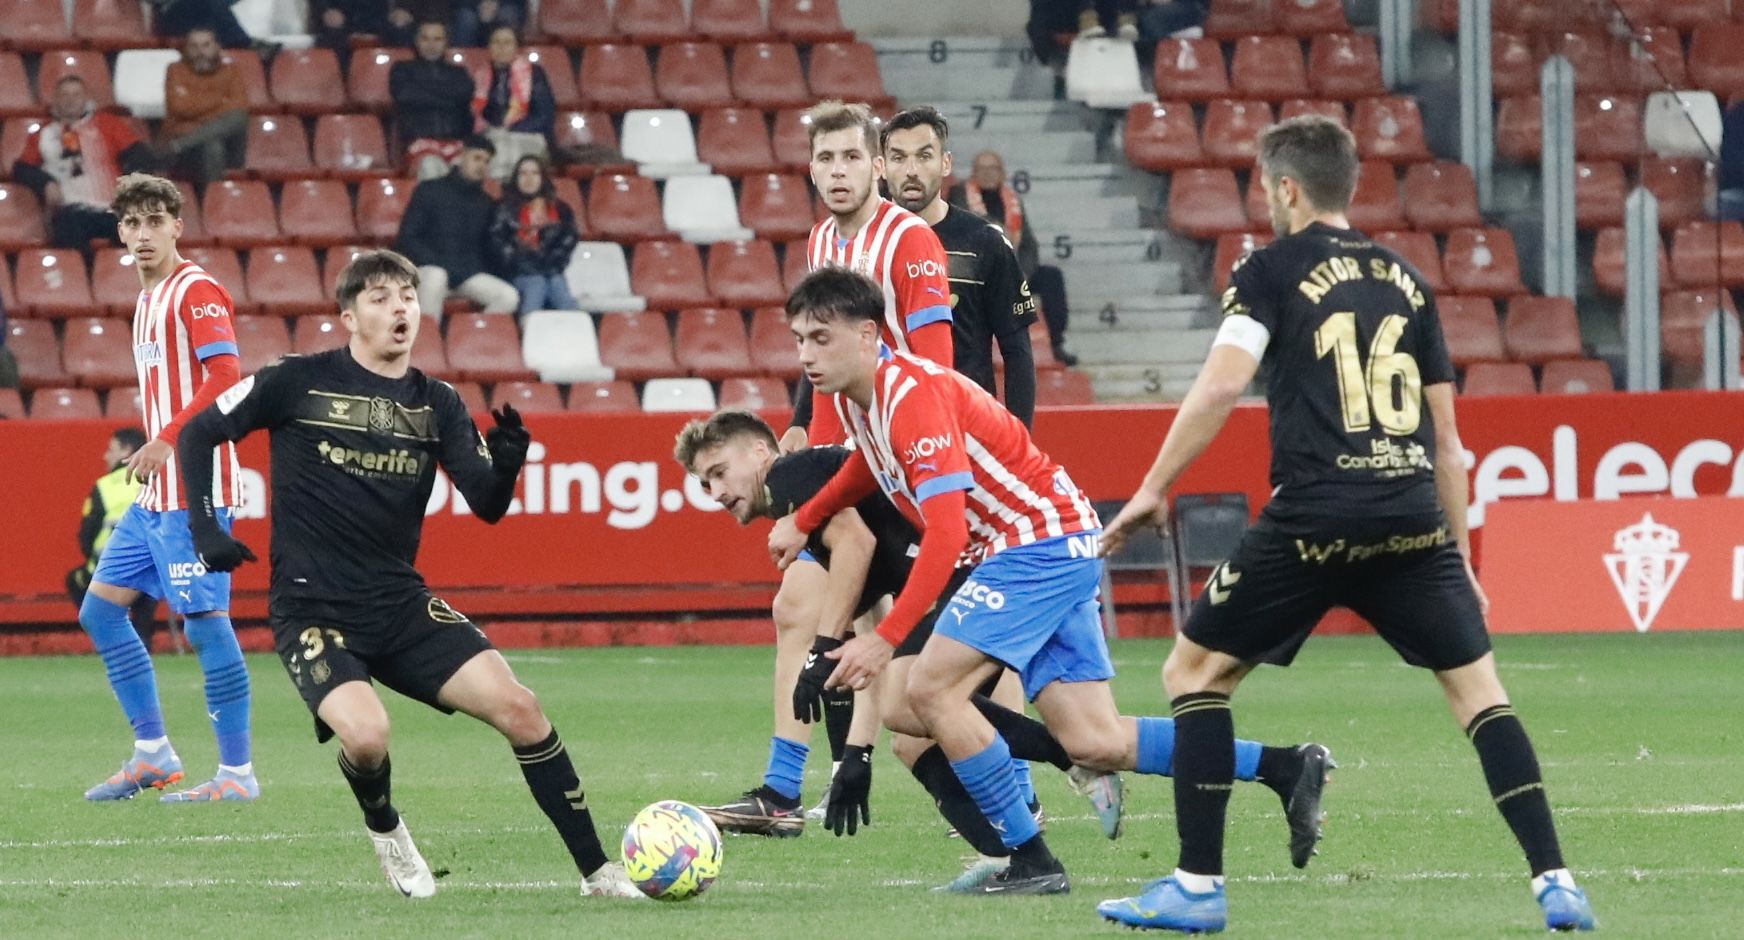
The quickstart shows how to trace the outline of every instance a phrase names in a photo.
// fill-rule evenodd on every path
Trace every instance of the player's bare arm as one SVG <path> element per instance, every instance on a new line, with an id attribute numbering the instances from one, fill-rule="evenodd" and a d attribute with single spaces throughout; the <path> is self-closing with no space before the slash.
<path id="1" fill-rule="evenodd" d="M 1423 388 L 1435 426 L 1437 454 L 1435 478 L 1438 499 L 1461 555 L 1482 611 L 1487 615 L 1490 603 L 1479 584 L 1471 563 L 1471 546 L 1467 519 L 1469 496 L 1467 472 L 1463 460 L 1464 450 L 1456 424 L 1454 400 L 1454 387 L 1452 383 L 1437 383 Z"/>

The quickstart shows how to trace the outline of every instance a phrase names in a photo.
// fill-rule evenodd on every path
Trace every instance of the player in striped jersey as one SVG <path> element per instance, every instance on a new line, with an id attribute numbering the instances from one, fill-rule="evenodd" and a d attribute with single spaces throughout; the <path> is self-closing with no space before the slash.
<path id="1" fill-rule="evenodd" d="M 1102 563 L 1096 554 L 1100 523 L 1088 500 L 1064 470 L 1036 447 L 1022 424 L 981 388 L 956 372 L 881 344 L 878 332 L 881 298 L 876 284 L 850 272 L 826 270 L 807 276 L 786 305 L 804 369 L 818 389 L 827 392 L 858 449 L 817 497 L 777 523 L 770 536 L 771 554 L 785 566 L 820 524 L 880 488 L 923 534 L 908 582 L 878 628 L 825 655 L 840 661 L 829 684 L 862 689 L 877 676 L 949 581 L 960 560 L 975 562 L 976 568 L 953 594 L 910 675 L 906 691 L 913 711 L 1012 853 L 1010 865 L 981 886 L 987 894 L 1060 894 L 1070 889 L 1065 869 L 1049 850 L 1018 792 L 1008 745 L 971 701 L 973 690 L 1005 665 L 1019 672 L 1026 694 L 1076 764 L 1097 770 L 1167 775 L 1172 757 L 1173 724 L 1168 718 L 1120 716 L 1107 683 L 1114 673 L 1101 630 L 1098 599 Z M 1316 818 L 1326 759 L 1324 748 L 1312 744 L 1297 751 L 1267 749 L 1253 754 L 1255 776 L 1270 781 L 1294 775 L 1286 801 L 1295 835 L 1299 815 Z M 1312 841 L 1297 861 L 1305 865 Z M 1317 825 L 1302 834 L 1318 838 Z"/>
<path id="2" fill-rule="evenodd" d="M 230 294 L 198 266 L 180 256 L 176 243 L 182 232 L 180 192 L 170 180 L 134 173 L 118 181 L 112 205 L 121 238 L 133 258 L 143 284 L 133 320 L 133 345 L 148 442 L 127 461 L 133 476 L 144 484 L 137 502 L 119 522 L 94 574 L 79 617 L 104 661 L 110 683 L 135 733 L 134 753 L 114 775 L 85 793 L 88 800 L 130 799 L 147 787 L 161 789 L 183 778 L 182 765 L 167 737 L 150 656 L 129 623 L 126 608 L 143 594 L 164 598 L 185 623 L 185 634 L 198 653 L 205 680 L 207 708 L 218 742 L 219 768 L 214 778 L 193 788 L 164 795 L 164 802 L 256 799 L 260 790 L 251 764 L 249 679 L 229 615 L 230 575 L 206 570 L 195 550 L 187 520 L 188 495 L 181 489 L 175 447 L 182 426 L 239 379 L 240 367 Z M 212 452 L 214 490 L 209 495 L 226 529 L 239 499 L 239 469 L 233 444 L 225 444 Z"/>

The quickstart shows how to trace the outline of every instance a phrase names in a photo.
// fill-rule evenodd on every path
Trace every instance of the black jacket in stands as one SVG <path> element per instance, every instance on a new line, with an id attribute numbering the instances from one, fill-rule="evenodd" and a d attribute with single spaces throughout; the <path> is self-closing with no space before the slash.
<path id="1" fill-rule="evenodd" d="M 493 269 L 487 253 L 489 229 L 495 214 L 496 203 L 480 184 L 465 180 L 455 168 L 447 176 L 423 182 L 416 187 L 401 222 L 395 248 L 416 264 L 437 266 L 447 270 L 450 286 L 456 286 L 475 275 Z"/>
<path id="2" fill-rule="evenodd" d="M 521 203 L 507 198 L 498 206 L 489 235 L 495 268 L 506 277 L 518 277 L 526 275 L 558 275 L 563 273 L 579 240 L 579 234 L 573 211 L 562 201 L 547 196 L 547 202 L 556 209 L 557 221 L 540 227 L 537 249 L 520 241 L 521 223 Z"/>
<path id="3" fill-rule="evenodd" d="M 403 144 L 422 139 L 460 140 L 473 132 L 474 121 L 470 108 L 474 88 L 472 80 L 463 68 L 445 59 L 433 62 L 416 58 L 396 63 L 390 69 L 389 80 L 396 134 Z"/>

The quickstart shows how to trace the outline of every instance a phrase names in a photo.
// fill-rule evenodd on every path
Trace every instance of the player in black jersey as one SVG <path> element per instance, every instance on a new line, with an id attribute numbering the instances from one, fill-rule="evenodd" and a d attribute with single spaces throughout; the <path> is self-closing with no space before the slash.
<path id="1" fill-rule="evenodd" d="M 1002 230 L 973 213 L 947 203 L 942 191 L 952 172 L 948 122 L 934 107 L 922 106 L 898 112 L 883 128 L 884 179 L 892 199 L 927 222 L 942 243 L 948 260 L 954 339 L 954 368 L 997 397 L 996 371 L 991 349 L 996 342 L 1005 362 L 1005 405 L 1026 427 L 1033 424 L 1036 384 L 1035 368 L 1028 330 L 1037 317 L 1037 307 L 1014 250 Z"/>
<path id="2" fill-rule="evenodd" d="M 1221 873 L 1232 725 L 1229 696 L 1257 663 L 1287 665 L 1323 615 L 1335 604 L 1356 610 L 1411 664 L 1433 669 L 1459 722 L 1476 748 L 1494 800 L 1528 857 L 1533 891 L 1552 929 L 1592 929 L 1592 910 L 1564 866 L 1534 749 L 1498 678 L 1485 623 L 1485 602 L 1472 571 L 1466 519 L 1468 484 L 1454 412 L 1454 375 L 1432 295 L 1409 263 L 1350 228 L 1345 215 L 1359 172 L 1353 137 L 1340 124 L 1316 115 L 1281 122 L 1261 136 L 1258 168 L 1279 239 L 1238 264 L 1223 299 L 1224 324 L 1143 485 L 1103 534 L 1102 551 L 1112 554 L 1136 527 L 1165 521 L 1167 489 L 1212 440 L 1262 364 L 1270 409 L 1273 497 L 1230 559 L 1213 572 L 1163 670 L 1176 718 L 1175 795 L 1181 850 L 1178 868 L 1137 897 L 1102 903 L 1103 916 L 1133 926 L 1195 931 L 1221 929 L 1227 916 Z"/>
<path id="3" fill-rule="evenodd" d="M 363 811 L 366 825 L 389 881 L 407 897 L 430 897 L 436 883 L 390 799 L 388 718 L 372 680 L 445 712 L 461 711 L 493 726 L 508 739 L 536 802 L 552 821 L 578 866 L 585 895 L 639 898 L 641 893 L 603 852 L 579 779 L 561 740 L 537 702 L 478 627 L 430 591 L 414 565 L 427 503 L 439 464 L 479 518 L 494 524 L 508 511 L 531 437 L 511 407 L 494 414 L 496 426 L 481 437 L 454 388 L 409 366 L 420 323 L 417 269 L 396 252 L 378 251 L 361 254 L 341 272 L 337 292 L 343 322 L 352 335 L 347 346 L 317 355 L 286 358 L 233 387 L 187 425 L 180 442 L 184 477 L 197 494 L 210 492 L 211 448 L 261 429 L 270 430 L 273 516 L 269 611 L 277 652 L 316 721 L 317 739 L 340 738 L 339 766 Z M 190 527 L 204 565 L 226 572 L 254 555 L 218 527 L 209 501 L 190 508 Z"/>

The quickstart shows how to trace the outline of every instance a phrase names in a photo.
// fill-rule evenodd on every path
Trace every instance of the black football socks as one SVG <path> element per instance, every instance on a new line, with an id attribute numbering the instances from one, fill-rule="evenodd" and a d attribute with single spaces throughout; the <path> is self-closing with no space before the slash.
<path id="1" fill-rule="evenodd" d="M 554 825 L 582 874 L 588 877 L 608 861 L 599 840 L 579 777 L 554 727 L 546 739 L 533 745 L 513 747 L 515 756 L 536 802 Z"/>
<path id="2" fill-rule="evenodd" d="M 1565 868 L 1539 765 L 1530 739 L 1511 705 L 1491 706 L 1477 714 L 1466 728 L 1467 734 L 1478 753 L 1493 800 L 1524 851 L 1533 874 Z"/>

